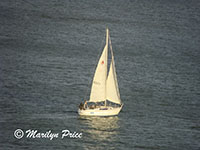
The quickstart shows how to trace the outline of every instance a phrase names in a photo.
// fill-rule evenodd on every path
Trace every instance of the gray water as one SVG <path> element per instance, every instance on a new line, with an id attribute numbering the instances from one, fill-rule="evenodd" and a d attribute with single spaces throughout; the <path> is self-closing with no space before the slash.
<path id="1" fill-rule="evenodd" d="M 117 0 L 101 1 L 97 0 L 87 1 L 78 1 L 62 0 L 58 1 L 38 0 L 34 1 L 26 0 L 1 0 L 0 5 L 0 149 L 5 150 L 38 149 L 55 150 L 73 149 L 98 150 L 104 149 L 137 150 L 195 150 L 200 149 L 200 22 L 200 2 L 196 0 L 187 1 L 169 0 L 165 1 L 155 0 Z M 77 113 L 77 107 L 84 98 L 89 96 L 88 88 L 93 76 L 97 58 L 104 45 L 106 27 L 109 27 L 114 52 L 121 98 L 124 104 L 123 110 L 116 117 L 86 118 L 79 117 Z M 29 129 L 45 132 L 50 130 L 55 133 L 65 129 L 83 133 L 82 138 L 74 139 L 67 137 L 63 139 L 59 138 L 51 140 L 43 138 L 28 138 L 16 139 L 12 133 L 19 128 L 25 131 Z"/>

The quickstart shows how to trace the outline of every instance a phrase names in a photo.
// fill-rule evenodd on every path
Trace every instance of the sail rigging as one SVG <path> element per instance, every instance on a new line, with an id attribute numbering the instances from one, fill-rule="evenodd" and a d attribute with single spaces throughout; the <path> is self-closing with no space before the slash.
<path id="1" fill-rule="evenodd" d="M 93 79 L 90 96 L 90 102 L 99 102 L 108 100 L 114 103 L 121 104 L 120 96 L 119 91 L 116 73 L 114 59 L 111 42 L 109 35 L 109 31 L 107 28 L 106 37 L 106 43 L 103 51 L 98 62 L 95 73 Z M 108 56 L 108 49 L 110 45 L 111 56 L 112 56 L 110 67 L 108 75 L 107 74 Z"/>

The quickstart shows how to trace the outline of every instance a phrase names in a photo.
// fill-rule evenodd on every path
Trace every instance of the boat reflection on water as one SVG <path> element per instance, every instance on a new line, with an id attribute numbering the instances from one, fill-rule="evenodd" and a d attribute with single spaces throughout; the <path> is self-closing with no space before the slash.
<path id="1" fill-rule="evenodd" d="M 109 145 L 109 148 L 113 148 L 115 141 L 118 141 L 119 128 L 120 128 L 119 124 L 119 120 L 118 116 L 108 117 L 92 117 L 80 116 L 80 122 L 83 127 L 82 129 L 83 135 L 84 133 L 83 140 L 85 141 L 84 144 L 84 148 L 87 149 L 100 149 L 104 148 L 102 146 L 103 143 L 104 146 Z"/>

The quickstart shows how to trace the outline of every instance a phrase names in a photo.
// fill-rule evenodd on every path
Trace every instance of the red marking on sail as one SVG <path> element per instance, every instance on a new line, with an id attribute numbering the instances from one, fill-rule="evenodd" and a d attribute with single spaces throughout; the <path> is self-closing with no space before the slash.
<path id="1" fill-rule="evenodd" d="M 103 66 L 104 62 L 104 61 L 102 61 L 101 63 Z"/>

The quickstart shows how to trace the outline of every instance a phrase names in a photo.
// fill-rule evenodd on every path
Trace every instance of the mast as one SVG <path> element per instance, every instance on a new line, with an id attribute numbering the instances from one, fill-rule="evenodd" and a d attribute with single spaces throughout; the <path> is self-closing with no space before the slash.
<path id="1" fill-rule="evenodd" d="M 108 48 L 109 42 L 109 29 L 107 27 L 106 32 L 106 44 Z M 105 95 L 108 95 L 107 94 L 107 86 L 105 89 Z M 105 99 L 105 106 L 107 106 L 107 99 Z M 105 82 L 105 85 L 107 85 L 107 81 L 106 83 L 107 79 Z M 107 57 L 108 57 L 108 56 L 107 55 Z M 106 76 L 107 76 L 107 75 L 106 74 Z M 108 96 L 106 96 L 106 97 L 107 97 Z"/>

